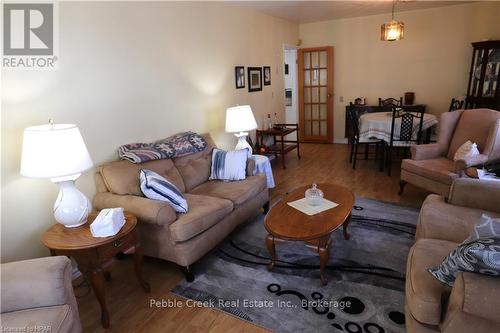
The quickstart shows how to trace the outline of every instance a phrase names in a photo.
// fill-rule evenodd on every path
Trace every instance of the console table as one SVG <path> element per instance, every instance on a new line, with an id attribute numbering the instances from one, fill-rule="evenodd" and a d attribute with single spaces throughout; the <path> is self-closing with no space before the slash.
<path id="1" fill-rule="evenodd" d="M 299 128 L 298 124 L 276 124 L 274 128 L 270 129 L 256 131 L 256 138 L 257 140 L 256 145 L 259 147 L 265 146 L 264 143 L 264 137 L 269 136 L 273 136 L 273 144 L 265 147 L 265 152 L 267 154 L 281 155 L 283 169 L 286 169 L 285 156 L 287 153 L 295 149 L 297 150 L 297 155 L 300 160 Z M 293 133 L 296 133 L 296 140 L 285 139 L 287 138 L 285 137 Z"/>

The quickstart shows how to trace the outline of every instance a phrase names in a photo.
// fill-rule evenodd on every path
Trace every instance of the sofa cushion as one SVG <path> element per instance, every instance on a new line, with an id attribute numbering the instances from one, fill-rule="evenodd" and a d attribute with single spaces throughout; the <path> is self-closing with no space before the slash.
<path id="1" fill-rule="evenodd" d="M 176 242 L 182 242 L 188 240 L 215 225 L 233 210 L 233 206 L 232 201 L 209 196 L 201 195 L 185 194 L 190 210 L 185 214 L 179 215 L 176 221 L 169 226 L 172 240 Z"/>
<path id="2" fill-rule="evenodd" d="M 75 332 L 74 329 L 80 327 L 73 322 L 76 320 L 72 315 L 68 304 L 55 306 L 35 308 L 11 312 L 3 313 L 1 315 L 1 324 L 2 328 L 26 328 L 28 332 L 36 332 L 36 328 L 46 327 L 50 328 L 49 332 Z"/>
<path id="3" fill-rule="evenodd" d="M 458 148 L 468 140 L 476 143 L 480 152 L 483 152 L 486 147 L 487 140 L 489 131 L 492 126 L 494 126 L 496 120 L 500 118 L 500 113 L 496 111 L 487 109 L 475 109 L 473 110 L 467 110 L 463 111 L 454 132 L 453 137 L 450 143 L 447 158 L 452 159 Z"/>
<path id="4" fill-rule="evenodd" d="M 447 241 L 431 239 L 419 239 L 410 250 L 407 263 L 406 282 L 406 301 L 412 316 L 419 322 L 430 325 L 438 325 L 440 321 L 442 310 L 442 300 L 448 297 L 451 289 L 433 277 L 426 269 L 440 264 L 443 258 L 447 256 L 457 245 L 457 243 Z"/>
<path id="5" fill-rule="evenodd" d="M 212 155 L 212 151 L 215 145 L 209 134 L 203 134 L 202 136 L 207 142 L 208 146 L 206 150 L 201 152 L 173 159 L 174 163 L 180 174 L 184 182 L 187 193 L 188 192 L 195 187 L 207 181 L 210 175 Z"/>
<path id="6" fill-rule="evenodd" d="M 419 222 L 417 226 L 416 239 L 429 238 L 446 240 L 459 243 L 466 239 L 470 234 L 474 227 L 480 220 L 483 213 L 487 214 L 491 217 L 500 217 L 500 213 L 490 212 L 482 210 L 452 205 L 445 202 L 443 197 L 436 195 L 429 195 L 425 200 L 422 206 L 419 217 Z"/>
<path id="7" fill-rule="evenodd" d="M 139 174 L 141 169 L 146 169 L 154 171 L 175 185 L 180 191 L 185 192 L 185 185 L 179 172 L 171 159 L 164 159 L 135 164 L 125 160 L 112 162 L 102 165 L 98 169 L 107 188 L 111 193 L 122 195 L 130 195 L 143 196 L 140 187 L 140 183 Z"/>
<path id="8" fill-rule="evenodd" d="M 141 190 L 146 197 L 155 200 L 166 202 L 178 213 L 186 213 L 188 210 L 188 206 L 187 201 L 182 193 L 176 186 L 163 177 L 152 171 L 145 169 L 141 169 L 140 174 L 140 184 Z"/>
<path id="9" fill-rule="evenodd" d="M 433 180 L 442 183 L 452 185 L 453 179 L 458 178 L 458 174 L 454 173 L 454 164 L 452 160 L 445 158 L 435 158 L 437 159 L 424 160 L 420 160 L 404 159 L 402 162 L 401 168 L 407 171 Z"/>
<path id="10" fill-rule="evenodd" d="M 227 182 L 214 180 L 206 182 L 196 187 L 188 193 L 211 196 L 231 200 L 236 207 L 240 206 L 255 196 L 266 188 L 267 184 L 264 174 L 259 174 L 255 176 L 250 176 L 241 181 Z"/>

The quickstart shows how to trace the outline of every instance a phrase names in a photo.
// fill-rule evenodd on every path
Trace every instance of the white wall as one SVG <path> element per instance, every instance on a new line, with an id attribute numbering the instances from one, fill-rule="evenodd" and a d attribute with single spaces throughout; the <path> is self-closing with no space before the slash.
<path id="1" fill-rule="evenodd" d="M 284 81 L 285 89 L 292 89 L 292 106 L 285 106 L 285 119 L 286 123 L 294 124 L 299 122 L 298 113 L 298 96 L 297 73 L 297 66 L 296 62 L 297 56 L 297 49 L 284 49 L 284 62 L 288 65 L 289 71 L 288 75 L 284 75 Z M 296 139 L 296 133 L 292 133 L 289 137 L 291 139 Z"/>
<path id="2" fill-rule="evenodd" d="M 398 97 L 409 91 L 415 92 L 415 102 L 426 104 L 428 112 L 436 114 L 447 111 L 452 97 L 462 97 L 466 92 L 472 54 L 471 42 L 489 39 L 500 39 L 500 2 L 481 2 L 404 12 L 396 12 L 395 19 L 405 22 L 405 39 L 395 42 L 380 42 L 380 24 L 390 20 L 390 14 L 327 21 L 300 25 L 300 37 L 303 42 L 303 47 L 334 45 L 334 140 L 339 141 L 344 139 L 345 105 L 359 96 L 365 96 L 368 104 L 378 104 L 378 97 Z M 395 8 L 404 7 L 403 2 Z M 344 96 L 344 101 L 340 102 L 340 96 Z"/>
<path id="3" fill-rule="evenodd" d="M 52 117 L 57 123 L 76 123 L 79 127 L 96 165 L 116 158 L 116 148 L 122 144 L 138 141 L 152 141 L 186 130 L 211 133 L 218 144 L 226 148 L 234 146 L 237 140 L 231 135 L 224 133 L 225 108 L 237 104 L 250 104 L 259 123 L 264 119 L 264 114 L 277 112 L 282 121 L 284 117 L 283 90 L 283 45 L 296 43 L 298 36 L 298 25 L 259 13 L 220 3 L 114 2 L 60 2 L 60 58 L 59 69 L 52 71 L 2 71 L 2 118 L 1 131 L 2 169 L 1 254 L 2 262 L 49 254 L 41 243 L 41 234 L 53 223 L 52 206 L 57 194 L 57 187 L 48 180 L 29 180 L 18 175 L 23 129 L 28 126 L 45 123 Z M 263 91 L 249 93 L 247 88 L 236 90 L 234 86 L 234 65 L 272 66 L 272 86 L 263 86 Z M 93 171 L 83 175 L 77 183 L 80 189 L 91 198 L 94 193 Z"/>

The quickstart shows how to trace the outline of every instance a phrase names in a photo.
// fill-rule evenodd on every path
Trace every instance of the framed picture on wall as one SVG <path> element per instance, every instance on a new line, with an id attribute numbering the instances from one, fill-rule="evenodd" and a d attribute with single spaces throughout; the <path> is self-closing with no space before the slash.
<path id="1" fill-rule="evenodd" d="M 260 91 L 262 90 L 262 67 L 249 67 L 247 68 L 248 76 L 248 90 L 249 92 Z"/>
<path id="2" fill-rule="evenodd" d="M 245 75 L 244 66 L 235 66 L 235 83 L 236 89 L 244 88 L 245 86 Z"/>
<path id="3" fill-rule="evenodd" d="M 269 66 L 265 66 L 263 67 L 264 75 L 264 85 L 271 85 L 271 67 Z"/>

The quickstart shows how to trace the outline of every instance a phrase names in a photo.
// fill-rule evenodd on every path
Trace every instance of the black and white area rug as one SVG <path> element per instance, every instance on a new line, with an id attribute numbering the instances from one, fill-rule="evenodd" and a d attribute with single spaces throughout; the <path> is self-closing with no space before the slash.
<path id="1" fill-rule="evenodd" d="M 272 272 L 267 270 L 270 257 L 265 245 L 266 230 L 263 224 L 264 216 L 262 215 L 238 230 L 212 254 L 202 260 L 194 266 L 195 282 L 181 282 L 171 292 L 186 298 L 196 300 L 276 332 L 354 332 L 358 333 L 404 332 L 404 290 L 407 253 L 414 242 L 415 228 L 418 216 L 418 209 L 366 199 L 357 198 L 349 228 L 351 240 L 343 240 L 341 228 L 333 233 L 329 263 L 327 268 L 328 284 L 321 287 L 319 276 L 319 256 L 300 242 L 284 242 L 276 245 L 278 260 Z"/>

